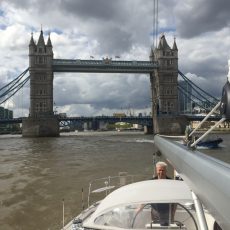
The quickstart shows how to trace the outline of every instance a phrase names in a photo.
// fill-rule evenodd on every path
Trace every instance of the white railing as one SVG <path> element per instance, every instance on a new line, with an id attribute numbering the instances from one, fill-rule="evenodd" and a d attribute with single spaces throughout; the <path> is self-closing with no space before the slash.
<path id="1" fill-rule="evenodd" d="M 89 183 L 88 196 L 88 207 L 93 203 L 105 197 L 106 196 L 111 192 L 116 189 L 125 185 L 143 180 L 150 179 L 149 176 L 150 175 L 131 175 L 126 172 L 119 172 L 119 175 L 117 176 L 110 176 L 93 180 Z M 95 196 L 94 201 L 92 198 L 93 194 Z"/>

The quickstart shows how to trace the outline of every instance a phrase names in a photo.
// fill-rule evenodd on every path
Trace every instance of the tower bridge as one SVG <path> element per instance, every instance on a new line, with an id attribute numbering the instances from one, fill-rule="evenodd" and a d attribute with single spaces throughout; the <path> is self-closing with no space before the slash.
<path id="1" fill-rule="evenodd" d="M 23 136 L 59 136 L 59 122 L 53 111 L 53 81 L 55 72 L 81 72 L 104 73 L 142 73 L 149 75 L 152 101 L 152 112 L 154 133 L 183 133 L 187 121 L 178 112 L 178 91 L 177 87 L 178 77 L 178 51 L 175 39 L 171 49 L 163 34 L 159 41 L 158 47 L 150 50 L 150 61 L 124 61 L 120 60 L 118 61 L 107 58 L 102 60 L 58 59 L 53 59 L 53 47 L 49 36 L 46 44 L 44 40 L 42 29 L 36 45 L 32 34 L 29 46 L 29 62 L 30 84 L 30 109 L 28 118 L 24 118 L 22 122 L 23 126 Z"/>
<path id="2" fill-rule="evenodd" d="M 184 116 L 180 116 L 178 100 L 178 89 L 187 97 L 189 96 L 183 88 L 183 86 L 178 86 L 178 72 L 186 81 L 186 76 L 181 75 L 181 73 L 178 69 L 178 51 L 176 41 L 173 42 L 172 48 L 169 46 L 164 35 L 160 36 L 158 46 L 150 50 L 149 61 L 141 61 L 133 60 L 129 61 L 123 60 L 113 60 L 110 58 L 105 58 L 102 60 L 63 59 L 55 59 L 53 56 L 53 47 L 49 36 L 47 42 L 44 41 L 43 31 L 41 31 L 38 41 L 36 45 L 32 34 L 29 45 L 29 67 L 21 74 L 9 84 L 1 88 L 5 90 L 0 96 L 2 100 L 1 104 L 11 97 L 30 79 L 30 106 L 28 118 L 23 118 L 23 136 L 59 136 L 59 129 L 58 120 L 53 111 L 53 81 L 55 72 L 77 72 L 106 73 L 137 73 L 146 74 L 150 80 L 150 84 L 152 104 L 152 114 L 154 133 L 171 134 L 183 133 L 187 121 Z M 24 81 L 22 79 L 28 70 L 30 75 Z M 207 104 L 211 104 L 210 100 Z"/>

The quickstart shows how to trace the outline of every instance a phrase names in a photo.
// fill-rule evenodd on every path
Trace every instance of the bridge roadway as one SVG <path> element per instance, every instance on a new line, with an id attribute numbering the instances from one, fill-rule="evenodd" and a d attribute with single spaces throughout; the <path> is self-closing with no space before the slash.
<path id="1" fill-rule="evenodd" d="M 135 116 L 119 117 L 109 116 L 105 116 L 85 117 L 84 116 L 78 117 L 60 117 L 59 115 L 58 120 L 61 122 L 68 122 L 72 121 L 81 122 L 100 121 L 108 122 L 112 123 L 119 122 L 126 122 L 136 124 L 148 125 L 152 125 L 152 117 L 150 116 L 141 116 L 143 117 Z M 22 117 L 18 118 L 8 119 L 0 119 L 0 124 L 5 124 L 22 123 Z M 190 114 L 192 115 L 187 114 L 186 115 L 182 115 L 184 116 L 190 121 L 201 121 L 203 120 L 205 116 L 203 115 L 196 115 Z M 208 121 L 218 121 L 222 118 L 219 116 L 212 116 L 208 118 Z"/>
<path id="2" fill-rule="evenodd" d="M 73 121 L 79 122 L 83 122 L 81 123 L 88 122 L 99 122 L 101 121 L 111 123 L 121 122 L 125 122 L 129 123 L 146 125 L 151 126 L 152 124 L 152 117 L 150 116 L 137 117 L 137 116 L 118 117 L 110 116 L 104 116 L 86 117 L 82 117 L 84 116 L 78 117 L 61 117 L 59 116 L 58 118 L 59 122 L 75 122 Z M 24 118 L 14 118 L 12 119 L 0 119 L 0 124 L 5 124 L 22 123 L 22 119 Z"/>
<path id="3" fill-rule="evenodd" d="M 106 59 L 100 60 L 92 60 L 70 59 L 53 59 L 52 65 L 53 71 L 54 72 L 79 72 L 84 73 L 82 72 L 103 73 L 150 73 L 154 71 L 154 69 L 158 68 L 158 66 L 157 62 L 143 61 L 118 61 L 107 58 Z"/>
<path id="4" fill-rule="evenodd" d="M 152 117 L 150 116 L 145 116 L 141 117 L 137 116 L 117 117 L 111 116 L 96 116 L 94 117 L 75 117 L 59 118 L 59 121 L 62 122 L 69 122 L 67 123 L 74 122 L 78 122 L 82 123 L 87 122 L 103 122 L 108 123 L 125 122 L 135 124 L 139 124 L 145 126 L 152 126 Z"/>

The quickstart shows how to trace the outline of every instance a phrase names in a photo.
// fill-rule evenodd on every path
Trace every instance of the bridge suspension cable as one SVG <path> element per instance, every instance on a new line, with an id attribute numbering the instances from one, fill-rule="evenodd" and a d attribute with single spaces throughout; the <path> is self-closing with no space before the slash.
<path id="1" fill-rule="evenodd" d="M 178 70 L 178 72 L 183 79 L 190 85 L 195 92 L 196 92 L 202 97 L 214 105 L 216 105 L 216 104 L 219 100 L 207 92 L 202 89 L 186 77 L 182 72 Z M 214 100 L 214 103 L 207 99 L 207 97 L 206 97 L 200 93 L 197 89 L 198 89 L 206 95 Z"/>
<path id="2" fill-rule="evenodd" d="M 24 71 L 17 77 L 6 85 L 1 88 L 0 87 L 0 91 L 12 84 L 16 81 L 16 82 L 20 81 L 21 78 L 28 72 L 29 68 L 28 68 Z"/>
<path id="3" fill-rule="evenodd" d="M 28 71 L 29 69 L 28 67 L 26 70 L 22 72 L 19 76 L 6 85 L 1 88 L 0 91 L 0 92 L 4 90 L 2 89 L 8 88 L 5 91 L 0 94 L 0 99 L 2 99 L 4 100 L 0 102 L 0 105 L 4 103 L 5 102 L 19 91 L 27 82 L 30 78 L 30 76 L 26 77 L 23 81 L 23 78 Z M 8 96 L 5 98 L 3 97 Z"/>
<path id="4" fill-rule="evenodd" d="M 208 93 L 202 89 L 186 77 L 182 72 L 178 70 L 178 72 L 185 82 L 189 85 L 191 90 L 188 91 L 188 90 L 187 86 L 186 88 L 181 85 L 178 82 L 178 89 L 187 99 L 192 101 L 193 103 L 206 110 L 208 109 L 206 108 L 208 107 L 203 104 L 205 103 L 211 108 L 213 108 L 219 100 Z M 213 100 L 210 100 L 211 99 Z"/>
<path id="5" fill-rule="evenodd" d="M 195 104 L 200 105 L 198 106 L 205 110 L 208 108 L 205 108 L 202 104 L 203 101 L 199 98 L 192 94 L 187 91 L 185 90 L 187 89 L 185 89 L 179 85 L 177 86 L 179 91 L 189 100 L 190 100 Z M 196 102 L 198 101 L 193 100 L 191 96 L 192 96 L 197 99 L 200 103 Z M 212 105 L 211 106 L 212 108 Z"/>

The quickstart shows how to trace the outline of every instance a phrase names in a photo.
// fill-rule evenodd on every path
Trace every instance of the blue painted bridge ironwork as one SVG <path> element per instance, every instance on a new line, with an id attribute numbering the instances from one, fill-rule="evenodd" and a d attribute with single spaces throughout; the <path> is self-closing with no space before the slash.
<path id="1" fill-rule="evenodd" d="M 82 116 L 80 117 L 58 117 L 59 122 L 66 122 L 68 123 L 76 121 L 77 122 L 83 122 L 81 123 L 88 122 L 95 122 L 93 121 L 102 122 L 114 123 L 119 122 L 125 122 L 135 124 L 139 124 L 143 125 L 152 126 L 152 117 L 150 116 L 145 116 L 141 117 L 137 116 L 117 117 L 111 116 L 104 116 L 86 117 Z M 22 123 L 23 118 L 14 118 L 12 119 L 2 119 L 0 120 L 0 124 L 5 124 Z"/>
<path id="2" fill-rule="evenodd" d="M 107 59 L 99 60 L 92 60 L 70 59 L 53 59 L 52 65 L 54 73 L 55 72 L 82 72 L 103 73 L 150 73 L 154 71 L 154 69 L 158 68 L 158 66 L 157 62 L 143 61 L 116 61 L 111 59 L 105 58 Z"/>
<path id="3" fill-rule="evenodd" d="M 117 117 L 111 116 L 100 116 L 88 117 L 83 116 L 79 117 L 60 117 L 58 118 L 59 122 L 72 122 L 70 121 L 85 122 L 96 121 L 100 122 L 101 121 L 111 123 L 121 122 L 125 122 L 129 123 L 145 125 L 150 126 L 152 125 L 152 117 L 150 116 L 145 116 L 141 117 L 137 116 Z M 5 124 L 22 123 L 22 119 L 24 118 L 14 118 L 12 119 L 0 119 L 0 124 Z M 204 116 L 202 115 L 195 115 L 185 114 L 184 116 L 190 121 L 199 121 L 203 120 Z M 217 116 L 212 116 L 207 119 L 209 121 L 217 121 L 220 119 L 220 115 L 215 115 Z"/>
<path id="4" fill-rule="evenodd" d="M 100 122 L 111 123 L 124 122 L 134 124 L 139 124 L 145 126 L 152 126 L 153 121 L 151 116 L 145 116 L 141 117 L 137 116 L 117 117 L 111 116 L 97 116 L 93 117 L 75 117 L 59 118 L 59 121 L 62 122 L 66 122 L 65 125 L 69 125 L 71 123 L 77 122 L 81 123 L 88 122 Z"/>

